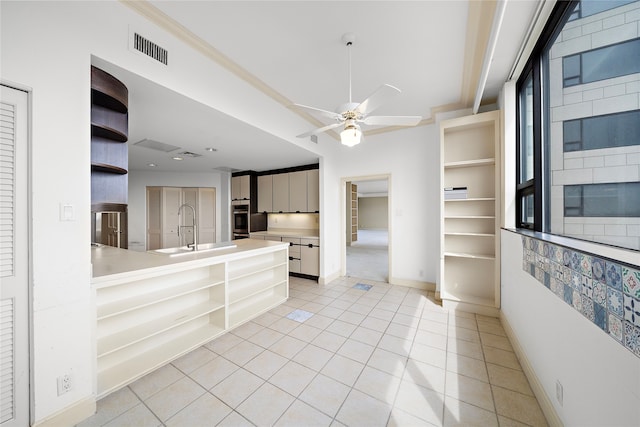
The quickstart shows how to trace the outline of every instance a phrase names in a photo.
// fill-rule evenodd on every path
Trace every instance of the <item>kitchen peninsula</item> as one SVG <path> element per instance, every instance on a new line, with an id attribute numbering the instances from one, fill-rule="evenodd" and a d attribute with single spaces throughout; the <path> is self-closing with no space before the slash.
<path id="1" fill-rule="evenodd" d="M 286 301 L 289 292 L 288 271 L 288 243 L 244 239 L 235 241 L 232 246 L 174 256 L 150 252 L 142 253 L 106 246 L 92 247 L 92 287 L 95 292 L 97 380 L 96 393 L 99 398 L 122 387 L 228 331 Z"/>

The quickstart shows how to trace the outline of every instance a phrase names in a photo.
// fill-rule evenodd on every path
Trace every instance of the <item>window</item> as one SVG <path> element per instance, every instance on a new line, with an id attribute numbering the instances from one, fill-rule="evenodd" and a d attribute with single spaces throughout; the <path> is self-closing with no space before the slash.
<path id="1" fill-rule="evenodd" d="M 564 150 L 566 152 L 606 148 L 638 145 L 640 142 L 640 110 L 631 111 L 592 117 L 563 121 L 563 128 Z"/>
<path id="2" fill-rule="evenodd" d="M 516 222 L 518 227 L 640 250 L 640 111 L 637 103 L 640 96 L 640 40 L 637 33 L 625 31 L 626 25 L 637 28 L 640 24 L 640 0 L 600 2 L 558 2 L 517 83 L 517 125 Z M 625 25 L 612 26 L 614 21 Z"/>
<path id="3" fill-rule="evenodd" d="M 587 184 L 579 185 L 568 185 L 564 186 L 564 215 L 567 217 L 640 217 L 640 182 L 631 182 L 629 183 Z"/>
<path id="4" fill-rule="evenodd" d="M 636 73 L 640 72 L 640 39 L 636 39 L 630 41 L 596 49 L 569 56 L 563 57 L 563 82 L 565 87 L 588 83 Z"/>

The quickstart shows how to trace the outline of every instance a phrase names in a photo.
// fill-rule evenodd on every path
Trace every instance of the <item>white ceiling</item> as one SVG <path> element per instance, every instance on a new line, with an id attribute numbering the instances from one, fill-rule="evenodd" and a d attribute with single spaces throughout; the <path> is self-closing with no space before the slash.
<path id="1" fill-rule="evenodd" d="M 345 32 L 353 32 L 358 37 L 352 49 L 353 102 L 361 101 L 385 82 L 403 90 L 393 101 L 376 110 L 376 115 L 420 115 L 429 121 L 433 110 L 443 106 L 471 107 L 477 84 L 473 82 L 464 94 L 465 79 L 478 74 L 484 52 L 474 46 L 482 30 L 487 36 L 493 17 L 492 4 L 463 1 L 326 1 L 151 1 L 150 5 L 167 14 L 170 20 L 203 39 L 254 78 L 259 80 L 279 94 L 280 99 L 331 110 L 348 101 L 349 90 L 347 49 L 340 39 Z M 107 63 L 97 63 L 126 84 L 130 92 L 130 170 L 146 169 L 149 162 L 158 164 L 157 170 L 178 171 L 210 171 L 215 168 L 264 170 L 315 162 L 318 156 L 246 123 L 237 120 Z M 537 6 L 538 1 L 512 0 L 508 2 L 483 96 L 483 103 L 492 103 L 508 77 Z M 145 137 L 178 146 L 204 156 L 179 162 L 171 161 L 167 154 L 132 145 Z M 310 122 L 307 129 L 292 129 L 292 136 L 317 127 Z M 204 147 L 216 147 L 218 152 L 206 153 Z M 173 104 L 170 118 L 166 106 Z"/>

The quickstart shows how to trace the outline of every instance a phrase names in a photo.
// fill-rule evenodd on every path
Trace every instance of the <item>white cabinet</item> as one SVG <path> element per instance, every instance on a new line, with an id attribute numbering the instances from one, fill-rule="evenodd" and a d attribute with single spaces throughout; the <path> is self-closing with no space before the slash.
<path id="1" fill-rule="evenodd" d="M 178 216 L 178 210 L 181 204 L 182 196 L 182 189 L 177 187 L 162 187 L 162 241 L 161 243 L 163 248 L 176 247 L 181 246 L 178 234 L 179 219 Z"/>
<path id="2" fill-rule="evenodd" d="M 300 243 L 301 239 L 292 237 L 282 237 L 282 241 L 290 243 L 289 250 L 289 271 L 295 273 L 301 273 L 301 250 Z"/>
<path id="3" fill-rule="evenodd" d="M 262 175 L 257 177 L 258 195 L 258 199 L 257 212 L 273 212 L 273 175 Z"/>
<path id="4" fill-rule="evenodd" d="M 294 212 L 299 213 L 308 211 L 307 204 L 307 171 L 299 171 L 297 172 L 292 172 L 288 174 L 289 178 L 289 212 Z"/>
<path id="5" fill-rule="evenodd" d="M 319 201 L 319 169 L 307 170 L 307 212 L 320 212 Z"/>
<path id="6" fill-rule="evenodd" d="M 300 240 L 300 273 L 315 276 L 319 276 L 319 239 L 313 238 L 304 238 Z"/>
<path id="7" fill-rule="evenodd" d="M 184 202 L 194 207 L 196 213 L 198 236 L 198 243 L 215 243 L 215 222 L 216 192 L 215 188 L 147 187 L 147 250 L 183 246 L 193 242 L 193 212 L 188 208 L 182 208 L 178 216 L 178 209 Z"/>
<path id="8" fill-rule="evenodd" d="M 500 187 L 499 170 L 500 140 L 499 111 L 493 111 L 472 116 L 448 120 L 441 123 L 441 246 L 440 290 L 443 306 L 490 315 L 497 315 L 500 303 L 499 228 L 499 201 Z M 445 199 L 443 188 L 449 187 L 467 187 L 466 197 L 455 199 Z"/>
<path id="9" fill-rule="evenodd" d="M 284 213 L 289 212 L 289 173 L 278 174 L 272 175 L 273 179 L 273 207 L 272 205 L 273 212 L 277 212 Z"/>
<path id="10" fill-rule="evenodd" d="M 250 200 L 250 175 L 243 175 L 241 176 L 235 176 L 231 178 L 231 200 Z"/>
<path id="11" fill-rule="evenodd" d="M 310 170 L 259 176 L 257 181 L 258 189 L 258 212 L 279 213 L 296 213 L 319 212 L 319 169 Z"/>

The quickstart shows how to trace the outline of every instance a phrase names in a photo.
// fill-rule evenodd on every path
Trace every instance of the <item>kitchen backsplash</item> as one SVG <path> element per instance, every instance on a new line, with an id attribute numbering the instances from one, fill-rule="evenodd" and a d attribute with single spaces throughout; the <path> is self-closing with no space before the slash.
<path id="1" fill-rule="evenodd" d="M 285 213 L 281 214 L 268 214 L 267 218 L 268 224 L 267 223 L 268 229 L 319 229 L 319 214 L 315 213 Z"/>
<path id="2" fill-rule="evenodd" d="M 542 241 L 528 236 L 522 236 L 523 250 L 523 261 L 522 268 L 557 296 L 634 354 L 640 358 L 640 268 L 572 249 Z"/>

